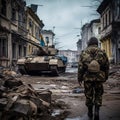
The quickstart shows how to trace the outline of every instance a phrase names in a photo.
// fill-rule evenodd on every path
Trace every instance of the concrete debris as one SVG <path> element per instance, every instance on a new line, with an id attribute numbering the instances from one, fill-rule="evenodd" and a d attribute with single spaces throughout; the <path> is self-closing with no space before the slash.
<path id="1" fill-rule="evenodd" d="M 52 93 L 49 91 L 37 91 L 33 89 L 33 88 L 30 84 L 26 85 L 20 80 L 21 79 L 16 77 L 15 78 L 16 74 L 14 71 L 4 70 L 0 71 L 0 120 L 36 120 L 43 116 L 47 116 L 46 115 L 50 116 L 51 97 L 51 95 Z"/>
<path id="2" fill-rule="evenodd" d="M 110 90 L 112 89 L 113 91 L 113 88 L 120 89 L 120 65 L 115 65 L 111 67 L 109 73 L 109 78 L 106 82 L 105 84 L 108 86 L 106 86 L 107 88 L 105 89 Z"/>
<path id="3" fill-rule="evenodd" d="M 16 77 L 17 75 L 15 71 L 7 70 L 3 70 L 3 74 L 9 76 Z"/>
<path id="4" fill-rule="evenodd" d="M 118 80 L 120 79 L 120 65 L 116 65 L 118 66 L 115 66 L 110 69 L 109 76 L 111 78 Z"/>

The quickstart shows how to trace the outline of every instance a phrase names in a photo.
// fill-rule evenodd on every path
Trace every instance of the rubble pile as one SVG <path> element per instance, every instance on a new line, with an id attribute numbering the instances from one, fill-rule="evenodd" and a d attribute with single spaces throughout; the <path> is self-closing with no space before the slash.
<path id="1" fill-rule="evenodd" d="M 45 92 L 39 91 L 39 92 L 34 90 L 32 86 L 30 84 L 26 85 L 20 80 L 19 80 L 20 78 L 13 77 L 12 72 L 9 71 L 4 72 L 0 73 L 0 120 L 36 120 L 42 118 L 42 117 L 47 115 L 50 116 L 51 94 L 51 92 L 49 91 L 43 91 Z"/>
<path id="2" fill-rule="evenodd" d="M 111 72 L 110 77 L 117 80 L 120 80 L 120 69 L 119 69 L 116 71 Z"/>
<path id="3" fill-rule="evenodd" d="M 115 66 L 110 67 L 109 75 L 109 79 L 106 81 L 107 87 L 107 89 L 112 90 L 113 89 L 117 89 L 115 90 L 119 89 L 118 90 L 120 89 L 120 65 L 115 65 L 117 66 L 113 65 Z"/>

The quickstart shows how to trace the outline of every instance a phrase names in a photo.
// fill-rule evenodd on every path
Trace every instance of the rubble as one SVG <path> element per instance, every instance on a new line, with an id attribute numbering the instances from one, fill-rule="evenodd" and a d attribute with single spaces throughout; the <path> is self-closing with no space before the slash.
<path id="1" fill-rule="evenodd" d="M 0 70 L 0 119 L 3 120 L 36 120 L 42 118 L 42 117 L 48 115 L 49 117 L 51 113 L 50 109 L 51 103 L 51 94 L 53 94 L 49 91 L 38 91 L 34 90 L 32 86 L 30 84 L 26 85 L 20 80 L 21 79 L 16 77 L 15 78 L 16 74 L 14 71 L 6 70 Z"/>
<path id="2" fill-rule="evenodd" d="M 119 82 L 120 78 L 120 65 L 116 65 L 118 66 L 111 67 L 109 74 L 109 78 L 111 78 L 115 80 L 118 80 Z"/>
<path id="3" fill-rule="evenodd" d="M 110 67 L 109 76 L 111 78 L 113 78 L 119 80 L 120 78 L 120 65 L 118 65 Z"/>
<path id="4" fill-rule="evenodd" d="M 116 89 L 118 91 L 120 88 L 120 65 L 111 65 L 110 68 L 108 80 L 106 81 L 104 86 L 107 90 L 111 91 L 115 91 L 113 90 Z M 118 93 L 118 92 L 117 92 L 117 93 Z"/>

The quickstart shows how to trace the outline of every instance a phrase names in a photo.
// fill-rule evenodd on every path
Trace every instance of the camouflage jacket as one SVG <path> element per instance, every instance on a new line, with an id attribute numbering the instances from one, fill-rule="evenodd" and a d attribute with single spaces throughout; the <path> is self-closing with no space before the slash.
<path id="1" fill-rule="evenodd" d="M 108 79 L 109 69 L 109 63 L 108 58 L 105 52 L 103 51 L 95 45 L 92 45 L 88 47 L 84 50 L 82 52 L 80 56 L 78 70 L 78 80 L 79 82 L 84 81 L 100 81 L 104 82 Z M 92 73 L 88 72 L 86 64 L 86 63 L 90 60 L 85 58 L 87 58 L 86 56 L 87 54 L 85 53 L 89 51 L 90 52 L 98 51 L 97 52 L 98 56 L 98 60 L 97 60 L 100 65 L 100 71 L 97 73 Z"/>

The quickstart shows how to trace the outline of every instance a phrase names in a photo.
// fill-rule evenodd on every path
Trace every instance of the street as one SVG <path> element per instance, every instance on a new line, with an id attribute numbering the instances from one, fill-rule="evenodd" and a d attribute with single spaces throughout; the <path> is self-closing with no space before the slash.
<path id="1" fill-rule="evenodd" d="M 0 0 L 0 120 L 89 120 L 88 115 L 92 117 L 93 120 L 97 117 L 99 117 L 99 105 L 101 105 L 101 96 L 104 86 L 104 91 L 102 105 L 100 108 L 100 120 L 120 120 L 120 47 L 120 0 Z M 93 100 L 95 104 L 95 113 L 92 114 L 92 104 Z M 88 101 L 86 103 L 89 107 L 89 114 L 85 103 L 86 99 L 84 94 L 84 90 Z M 102 82 L 109 78 L 102 86 Z M 79 76 L 77 75 L 79 66 Z M 85 90 L 83 89 L 85 84 Z"/>
<path id="2" fill-rule="evenodd" d="M 54 116 L 59 116 L 59 119 L 56 120 L 88 120 L 87 113 L 87 108 L 85 105 L 85 101 L 84 90 L 83 85 L 81 88 L 79 85 L 77 81 L 77 68 L 67 68 L 65 73 L 57 77 L 55 77 L 48 75 L 34 76 L 30 76 L 26 75 L 22 76 L 22 79 L 25 84 L 32 84 L 33 88 L 37 90 L 48 90 L 52 92 L 52 104 L 57 105 L 57 107 L 55 107 L 51 115 Z M 117 70 L 112 74 L 109 76 L 109 80 L 104 84 L 104 89 L 103 101 L 103 105 L 100 110 L 100 120 L 119 120 L 120 118 L 120 113 L 119 115 L 120 107 L 120 83 L 120 74 L 119 76 L 120 71 L 119 69 L 115 69 Z"/>

